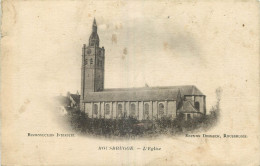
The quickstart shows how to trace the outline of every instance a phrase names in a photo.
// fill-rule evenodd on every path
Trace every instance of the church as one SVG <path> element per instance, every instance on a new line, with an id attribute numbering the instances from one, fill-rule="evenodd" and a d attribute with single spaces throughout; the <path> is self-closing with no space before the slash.
<path id="1" fill-rule="evenodd" d="M 194 85 L 158 87 L 127 88 L 104 89 L 105 67 L 105 48 L 99 46 L 100 42 L 98 33 L 97 32 L 97 24 L 95 18 L 92 27 L 92 32 L 90 36 L 88 45 L 84 44 L 82 50 L 81 86 L 80 105 L 80 110 L 88 115 L 88 117 L 93 118 L 117 119 L 131 117 L 141 120 L 155 120 L 165 118 L 173 119 L 180 115 L 181 115 L 187 120 L 205 115 L 206 113 L 206 96 Z"/>

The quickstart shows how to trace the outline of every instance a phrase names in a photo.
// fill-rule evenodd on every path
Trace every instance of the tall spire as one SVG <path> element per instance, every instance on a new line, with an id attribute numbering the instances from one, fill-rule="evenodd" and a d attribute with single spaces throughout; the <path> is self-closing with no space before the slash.
<path id="1" fill-rule="evenodd" d="M 93 25 L 96 25 L 96 20 L 94 16 Z"/>
<path id="2" fill-rule="evenodd" d="M 92 46 L 99 46 L 99 37 L 97 33 L 97 28 L 96 19 L 94 18 L 92 26 L 92 32 L 89 39 L 89 45 Z"/>
<path id="3" fill-rule="evenodd" d="M 95 17 L 93 23 L 92 28 L 92 32 L 97 33 L 97 27 L 96 20 Z"/>

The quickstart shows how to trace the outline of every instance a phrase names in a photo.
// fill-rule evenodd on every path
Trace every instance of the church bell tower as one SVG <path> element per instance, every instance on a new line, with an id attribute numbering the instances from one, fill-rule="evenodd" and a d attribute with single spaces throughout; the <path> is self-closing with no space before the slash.
<path id="1" fill-rule="evenodd" d="M 97 31 L 97 27 L 96 20 L 94 19 L 92 27 L 92 32 L 89 38 L 89 42 L 88 45 L 84 44 L 82 50 L 82 57 L 81 78 L 81 95 L 80 99 L 81 105 L 86 97 L 87 97 L 87 92 L 94 92 L 103 91 L 104 87 L 104 68 L 105 62 L 104 64 L 105 56 L 105 51 L 104 47 L 100 48 L 99 45 L 99 37 Z"/>

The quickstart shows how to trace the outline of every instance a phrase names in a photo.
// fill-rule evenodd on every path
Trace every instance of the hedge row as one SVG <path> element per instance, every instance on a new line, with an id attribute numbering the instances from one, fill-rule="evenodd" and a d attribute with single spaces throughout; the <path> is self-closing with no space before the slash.
<path id="1" fill-rule="evenodd" d="M 151 121 L 145 120 L 140 121 L 131 117 L 127 118 L 117 119 L 95 119 L 89 118 L 86 114 L 79 111 L 72 111 L 66 115 L 69 122 L 73 129 L 85 135 L 99 136 L 106 137 L 146 137 L 157 136 L 163 134 L 167 134 L 172 135 L 190 132 L 196 130 L 206 130 L 214 125 L 217 121 L 218 117 L 218 113 L 212 112 L 210 115 L 206 115 L 199 118 L 195 118 L 187 121 L 180 116 L 175 119 L 169 119 L 165 118 L 158 120 Z"/>

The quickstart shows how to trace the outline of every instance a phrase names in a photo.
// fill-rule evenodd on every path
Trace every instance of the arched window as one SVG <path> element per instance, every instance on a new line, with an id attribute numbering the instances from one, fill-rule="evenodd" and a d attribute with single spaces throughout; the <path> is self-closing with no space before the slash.
<path id="1" fill-rule="evenodd" d="M 145 110 L 144 108 L 145 112 L 144 110 L 145 115 L 149 115 L 149 104 L 147 102 L 145 105 Z"/>
<path id="2" fill-rule="evenodd" d="M 149 104 L 147 102 L 144 106 L 144 119 L 149 119 Z"/>
<path id="3" fill-rule="evenodd" d="M 118 117 L 122 117 L 123 115 L 123 109 L 122 104 L 118 104 L 118 106 L 117 113 Z"/>
<path id="4" fill-rule="evenodd" d="M 200 103 L 199 102 L 195 102 L 195 107 L 199 112 L 200 108 Z"/>
<path id="5" fill-rule="evenodd" d="M 93 114 L 96 115 L 98 114 L 98 105 L 96 104 L 94 104 L 93 110 Z"/>
<path id="6" fill-rule="evenodd" d="M 108 104 L 106 104 L 105 109 L 105 114 L 108 115 L 110 114 L 110 105 Z"/>
<path id="7" fill-rule="evenodd" d="M 93 59 L 91 57 L 90 62 L 90 64 L 93 64 Z"/>
<path id="8" fill-rule="evenodd" d="M 89 64 L 88 63 L 88 59 L 85 59 L 85 65 Z"/>
<path id="9" fill-rule="evenodd" d="M 190 120 L 191 119 L 191 115 L 189 114 L 187 114 L 187 120 Z"/>
<path id="10" fill-rule="evenodd" d="M 159 106 L 159 115 L 162 115 L 160 116 L 164 115 L 164 104 L 160 103 Z"/>
<path id="11" fill-rule="evenodd" d="M 135 116 L 136 112 L 136 108 L 135 104 L 132 103 L 130 109 L 130 116 Z"/>

